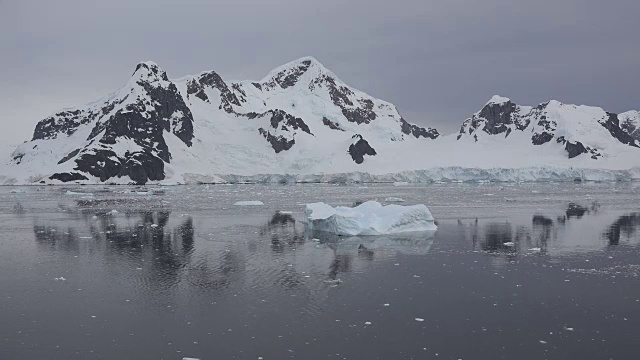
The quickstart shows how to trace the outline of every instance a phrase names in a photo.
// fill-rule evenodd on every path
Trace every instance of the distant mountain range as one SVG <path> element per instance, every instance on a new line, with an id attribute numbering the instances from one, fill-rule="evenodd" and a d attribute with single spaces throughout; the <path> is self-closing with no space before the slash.
<path id="1" fill-rule="evenodd" d="M 131 78 L 122 88 L 96 101 L 77 108 L 63 110 L 40 121 L 35 128 L 32 139 L 18 146 L 0 172 L 0 184 L 90 183 L 141 184 L 150 182 L 171 184 L 252 181 L 272 182 L 359 181 L 466 181 L 479 180 L 518 181 L 590 179 L 597 180 L 640 180 L 640 111 L 612 114 L 596 107 L 568 105 L 553 100 L 534 107 L 517 105 L 507 98 L 495 96 L 479 111 L 462 123 L 459 133 L 443 136 L 435 129 L 416 125 L 404 120 L 394 105 L 348 86 L 312 57 L 305 57 L 276 68 L 260 81 L 226 81 L 213 70 L 173 80 L 154 62 L 144 62 L 137 65 Z"/>

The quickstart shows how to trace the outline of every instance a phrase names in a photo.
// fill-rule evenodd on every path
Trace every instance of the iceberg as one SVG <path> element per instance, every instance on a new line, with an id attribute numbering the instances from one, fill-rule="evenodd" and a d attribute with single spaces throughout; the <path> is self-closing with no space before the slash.
<path id="1" fill-rule="evenodd" d="M 305 211 L 311 230 L 333 233 L 342 236 L 371 236 L 414 232 L 437 231 L 433 216 L 424 204 L 410 206 L 392 205 L 384 206 L 375 201 L 369 201 L 352 208 L 346 207 L 332 207 L 322 202 L 306 204 Z"/>

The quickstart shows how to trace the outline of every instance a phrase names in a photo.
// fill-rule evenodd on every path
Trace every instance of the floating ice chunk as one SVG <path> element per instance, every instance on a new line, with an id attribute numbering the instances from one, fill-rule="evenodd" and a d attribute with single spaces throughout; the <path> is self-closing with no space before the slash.
<path id="1" fill-rule="evenodd" d="M 510 247 L 512 247 L 516 245 L 512 242 L 506 242 L 502 244 L 505 246 Z"/>
<path id="2" fill-rule="evenodd" d="M 385 200 L 385 202 L 405 202 L 405 200 L 401 198 L 397 197 L 387 197 Z"/>
<path id="3" fill-rule="evenodd" d="M 540 252 L 541 250 L 541 248 L 537 247 L 532 248 L 528 249 L 528 251 L 533 252 Z"/>
<path id="4" fill-rule="evenodd" d="M 262 206 L 265 204 L 261 201 L 239 201 L 233 204 L 236 206 Z"/>
<path id="5" fill-rule="evenodd" d="M 19 193 L 26 193 L 26 191 L 25 190 L 17 189 L 13 189 L 9 192 L 12 193 L 16 194 Z"/>
<path id="6" fill-rule="evenodd" d="M 329 284 L 339 284 L 343 282 L 341 279 L 332 279 L 330 280 L 325 280 L 322 282 Z"/>
<path id="7" fill-rule="evenodd" d="M 67 279 L 63 277 L 58 277 L 53 279 L 56 281 L 66 281 Z"/>
<path id="8" fill-rule="evenodd" d="M 93 193 L 77 192 L 72 191 L 68 191 L 64 194 L 69 195 L 73 195 L 90 196 L 94 196 L 94 194 Z"/>
<path id="9" fill-rule="evenodd" d="M 408 232 L 421 232 L 438 230 L 433 217 L 428 208 L 424 205 L 403 206 L 397 205 L 382 206 L 379 202 L 369 201 L 353 208 L 345 207 L 338 207 L 334 208 L 324 203 L 314 203 L 306 205 L 305 212 L 312 230 L 332 233 L 343 236 L 394 234 Z"/>
<path id="10" fill-rule="evenodd" d="M 415 318 L 415 321 L 420 322 L 424 322 L 424 319 L 422 318 Z"/>

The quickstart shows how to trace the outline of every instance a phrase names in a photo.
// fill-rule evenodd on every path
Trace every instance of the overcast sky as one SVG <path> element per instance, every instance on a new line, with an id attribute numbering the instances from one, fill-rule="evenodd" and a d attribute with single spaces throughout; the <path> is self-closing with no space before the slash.
<path id="1" fill-rule="evenodd" d="M 37 121 L 64 107 L 81 105 L 117 89 L 125 83 L 139 61 L 154 60 L 173 78 L 213 69 L 226 79 L 260 79 L 272 68 L 303 56 L 312 55 L 349 85 L 395 104 L 408 121 L 435 127 L 446 133 L 457 130 L 463 120 L 479 109 L 494 93 L 509 97 L 519 104 L 534 105 L 550 99 L 571 103 L 594 105 L 616 112 L 640 108 L 640 0 L 545 0 L 527 1 L 501 0 L 464 1 L 450 0 L 234 0 L 227 1 L 109 0 L 0 0 L 0 144 L 18 143 L 29 139 Z"/>

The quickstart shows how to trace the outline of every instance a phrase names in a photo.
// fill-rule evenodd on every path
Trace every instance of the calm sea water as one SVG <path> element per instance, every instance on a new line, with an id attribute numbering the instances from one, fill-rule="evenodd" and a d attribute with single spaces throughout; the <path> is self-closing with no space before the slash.
<path id="1" fill-rule="evenodd" d="M 135 188 L 131 187 L 0 187 L 0 359 L 263 359 L 637 359 L 640 351 L 640 188 L 635 184 L 456 185 L 416 186 L 251 185 Z M 304 203 L 322 201 L 338 206 L 399 196 L 408 204 L 425 203 L 440 225 L 437 233 L 407 236 L 338 238 L 306 231 L 303 212 Z M 238 200 L 261 200 L 265 206 L 233 206 Z"/>

